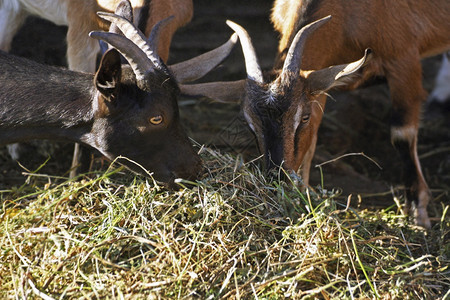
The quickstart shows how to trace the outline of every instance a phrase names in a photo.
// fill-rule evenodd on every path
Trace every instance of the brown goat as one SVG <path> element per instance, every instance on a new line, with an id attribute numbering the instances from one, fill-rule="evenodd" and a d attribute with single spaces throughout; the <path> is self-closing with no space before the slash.
<path id="1" fill-rule="evenodd" d="M 236 24 L 229 24 L 239 35 L 245 56 L 248 79 L 244 82 L 229 83 L 238 89 L 228 95 L 224 93 L 218 101 L 231 101 L 240 98 L 242 102 L 242 109 L 249 125 L 255 134 L 268 167 L 277 165 L 294 172 L 300 168 L 304 183 L 308 185 L 311 162 L 315 151 L 318 129 L 321 121 L 326 100 L 326 92 L 338 86 L 354 88 L 372 76 L 385 76 L 390 90 L 393 110 L 391 128 L 392 142 L 398 150 L 404 162 L 404 177 L 407 201 L 404 209 L 408 212 L 413 199 L 416 205 L 415 222 L 429 229 L 431 225 L 427 212 L 427 206 L 432 196 L 422 173 L 417 153 L 417 135 L 422 104 L 426 98 L 426 93 L 422 85 L 422 72 L 420 58 L 446 51 L 450 48 L 450 2 L 446 0 L 427 1 L 423 0 L 362 0 L 358 1 L 338 0 L 276 0 L 273 8 L 272 21 L 281 35 L 277 57 L 271 75 L 275 74 L 274 78 L 264 78 L 249 37 L 245 30 Z M 370 60 L 366 49 L 372 49 Z M 366 55 L 360 60 L 365 51 Z"/>
<path id="2" fill-rule="evenodd" d="M 0 4 L 0 50 L 9 51 L 14 36 L 28 15 L 35 15 L 48 20 L 58 25 L 68 25 L 67 42 L 67 56 L 69 69 L 91 73 L 95 72 L 96 57 L 100 49 L 97 41 L 88 38 L 89 31 L 98 30 L 108 30 L 110 23 L 98 17 L 96 13 L 100 11 L 113 12 L 121 0 L 2 0 Z M 161 34 L 161 40 L 158 47 L 158 53 L 163 60 L 167 61 L 169 54 L 169 49 L 173 35 L 178 28 L 183 26 L 191 20 L 193 13 L 193 5 L 192 0 L 130 0 L 133 10 L 134 22 L 147 37 L 156 23 L 170 16 L 174 16 L 172 22 L 163 28 Z"/>

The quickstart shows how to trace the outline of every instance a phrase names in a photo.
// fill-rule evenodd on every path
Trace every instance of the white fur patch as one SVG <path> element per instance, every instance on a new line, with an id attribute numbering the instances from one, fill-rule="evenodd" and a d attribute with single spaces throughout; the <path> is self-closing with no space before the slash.
<path id="1" fill-rule="evenodd" d="M 300 124 L 302 115 L 302 110 L 299 105 L 297 108 L 297 110 L 294 116 L 294 120 L 293 131 L 294 129 L 293 133 L 294 131 L 294 134 Z"/>
<path id="2" fill-rule="evenodd" d="M 400 140 L 407 141 L 411 141 L 416 137 L 417 133 L 417 128 L 413 126 L 407 126 L 403 127 L 392 127 L 391 130 L 391 140 L 394 141 Z"/>
<path id="3" fill-rule="evenodd" d="M 17 12 L 19 11 L 20 3 L 20 1 L 18 0 L 0 0 L 0 9 L 3 10 Z"/>
<path id="4" fill-rule="evenodd" d="M 9 51 L 10 48 L 9 41 L 7 42 L 3 40 L 6 40 L 7 32 L 7 28 L 9 11 L 6 10 L 2 8 L 0 8 L 0 49 L 1 49 L 5 51 Z"/>
<path id="5" fill-rule="evenodd" d="M 5 51 L 9 51 L 11 46 L 11 42 L 16 31 L 21 24 L 22 20 L 19 15 L 20 10 L 20 6 L 18 1 L 14 0 L 0 0 L 0 49 Z"/>
<path id="6" fill-rule="evenodd" d="M 435 85 L 434 89 L 431 93 L 429 99 L 442 103 L 449 101 L 450 97 L 450 62 L 449 58 L 450 56 L 450 52 L 443 55 L 442 64 L 435 81 Z"/>
<path id="7" fill-rule="evenodd" d="M 12 159 L 14 160 L 18 160 L 20 157 L 20 145 L 16 143 L 17 144 L 11 144 L 7 145 L 8 152 Z"/>
<path id="8" fill-rule="evenodd" d="M 67 14 L 67 1 L 55 0 L 18 0 L 23 6 L 28 13 L 38 16 L 54 23 L 57 25 L 68 25 Z M 6 0 L 7 2 L 13 0 Z"/>
<path id="9" fill-rule="evenodd" d="M 244 111 L 244 116 L 248 124 L 253 132 L 256 133 L 255 127 L 251 118 L 245 110 Z"/>

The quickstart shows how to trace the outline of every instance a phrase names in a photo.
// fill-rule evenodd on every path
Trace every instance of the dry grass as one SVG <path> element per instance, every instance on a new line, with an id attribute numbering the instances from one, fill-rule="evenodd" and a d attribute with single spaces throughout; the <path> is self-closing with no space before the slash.
<path id="1" fill-rule="evenodd" d="M 297 298 L 352 299 L 378 298 L 387 299 L 444 299 L 449 297 L 450 275 L 450 246 L 448 239 L 450 233 L 449 206 L 442 205 L 440 223 L 428 234 L 408 224 L 395 205 L 382 211 L 357 211 L 336 201 L 337 194 L 333 191 L 309 190 L 304 193 L 278 180 L 268 181 L 252 163 L 245 164 L 239 159 L 204 148 L 202 154 L 210 174 L 205 179 L 195 184 L 193 188 L 170 192 L 141 177 L 135 178 L 119 169 L 112 168 L 103 173 L 90 174 L 73 181 L 36 174 L 29 175 L 26 184 L 13 190 L 1 191 L 0 266 L 0 298 L 42 298 L 46 299 L 85 298 L 137 299 L 148 298 L 260 299 Z"/>

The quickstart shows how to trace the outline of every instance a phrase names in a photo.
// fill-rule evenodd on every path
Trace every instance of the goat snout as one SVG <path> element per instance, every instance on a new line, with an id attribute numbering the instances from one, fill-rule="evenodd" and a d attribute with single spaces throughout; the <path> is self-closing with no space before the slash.
<path id="1" fill-rule="evenodd" d="M 191 168 L 178 171 L 171 173 L 170 180 L 166 180 L 166 181 L 162 183 L 167 189 L 173 190 L 177 190 L 183 187 L 191 188 L 193 186 L 185 181 L 181 186 L 177 181 L 180 179 L 184 179 L 188 181 L 194 181 L 202 177 L 205 173 L 205 169 L 202 164 L 200 159 L 198 159 L 198 164 L 193 165 Z"/>
<path id="2" fill-rule="evenodd" d="M 199 156 L 196 153 L 195 155 L 190 157 L 191 158 L 186 161 L 186 165 L 183 166 L 174 172 L 175 177 L 178 178 L 182 178 L 188 180 L 195 180 L 200 178 L 205 172 L 206 171 Z"/>

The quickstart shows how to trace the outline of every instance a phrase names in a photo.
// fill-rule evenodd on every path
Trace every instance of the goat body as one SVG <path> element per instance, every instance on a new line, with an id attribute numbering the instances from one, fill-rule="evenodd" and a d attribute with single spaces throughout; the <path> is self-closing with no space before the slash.
<path id="1" fill-rule="evenodd" d="M 93 119 L 93 110 L 92 106 L 93 96 L 93 75 L 74 72 L 59 68 L 39 64 L 32 61 L 0 52 L 0 63 L 1 67 L 0 78 L 2 94 L 0 100 L 0 140 L 4 143 L 20 142 L 32 138 L 45 138 L 50 133 L 66 140 L 80 140 L 81 136 L 75 133 L 76 129 L 90 123 Z M 55 103 L 55 99 L 61 100 Z"/>
<path id="2" fill-rule="evenodd" d="M 297 31 L 310 22 L 331 15 L 332 19 L 309 38 L 303 55 L 302 70 L 317 70 L 333 65 L 351 62 L 359 58 L 366 48 L 372 49 L 374 53 L 374 60 L 364 68 L 364 73 L 381 75 L 385 75 L 388 67 L 395 60 L 417 61 L 421 58 L 438 54 L 444 52 L 449 49 L 450 33 L 450 25 L 447 21 L 450 10 L 450 3 L 444 0 L 430 1 L 423 0 L 377 1 L 366 0 L 360 1 L 330 0 L 275 0 L 271 18 L 275 28 L 281 34 L 275 68 L 281 67 L 285 56 Z M 397 67 L 397 72 L 403 72 Z"/>
<path id="3" fill-rule="evenodd" d="M 422 84 L 421 58 L 450 50 L 450 2 L 446 0 L 427 1 L 423 0 L 362 0 L 358 1 L 336 0 L 275 0 L 271 19 L 274 26 L 281 34 L 277 57 L 271 74 L 276 78 L 265 81 L 259 66 L 250 40 L 245 31 L 237 25 L 232 27 L 239 33 L 246 61 L 248 78 L 242 102 L 242 108 L 247 121 L 257 137 L 260 149 L 264 153 L 267 165 L 281 165 L 288 170 L 296 172 L 300 167 L 304 182 L 308 184 L 311 161 L 314 155 L 318 129 L 322 118 L 327 91 L 339 86 L 354 88 L 368 78 L 377 75 L 385 76 L 389 86 L 393 107 L 391 134 L 393 143 L 399 151 L 404 161 L 404 170 L 407 201 L 406 209 L 409 210 L 410 201 L 414 200 L 417 208 L 415 217 L 417 224 L 427 227 L 431 226 L 426 210 L 431 194 L 423 176 L 417 153 L 417 135 L 422 104 L 427 96 Z M 365 57 L 358 60 L 367 48 Z"/>

